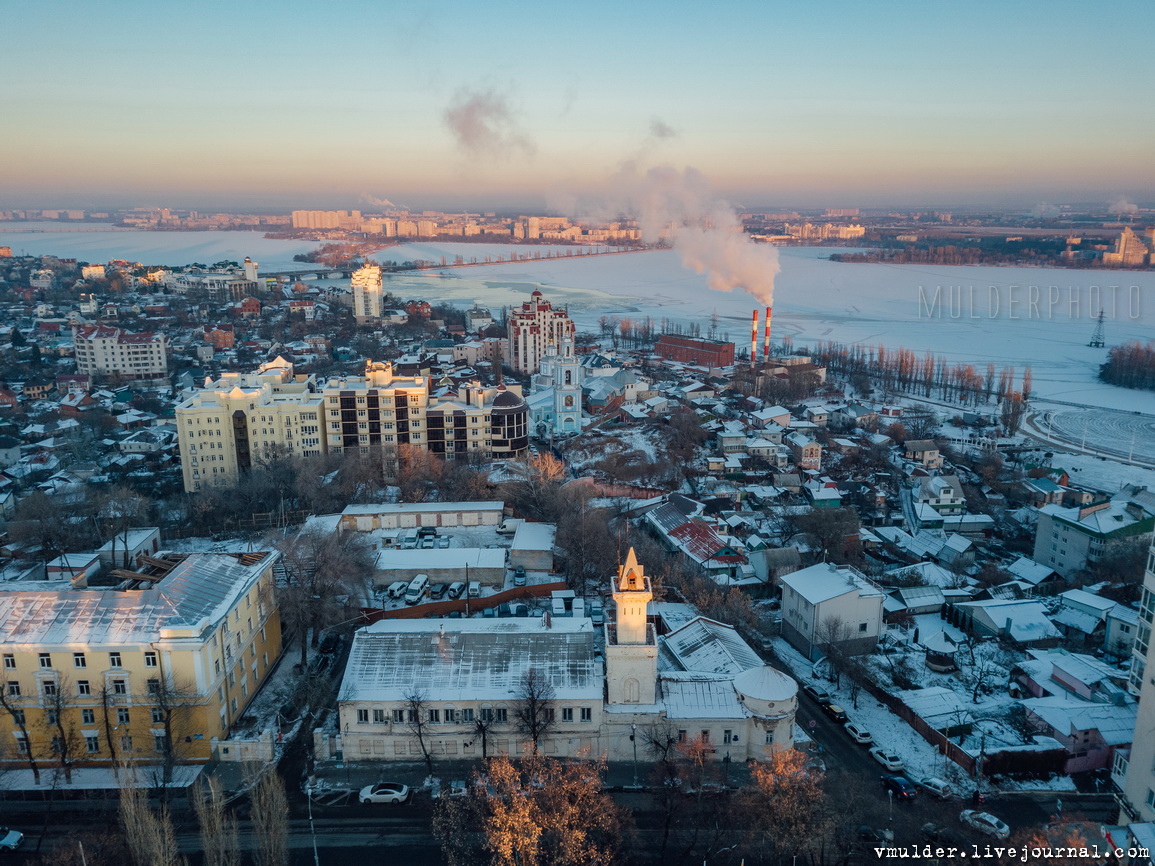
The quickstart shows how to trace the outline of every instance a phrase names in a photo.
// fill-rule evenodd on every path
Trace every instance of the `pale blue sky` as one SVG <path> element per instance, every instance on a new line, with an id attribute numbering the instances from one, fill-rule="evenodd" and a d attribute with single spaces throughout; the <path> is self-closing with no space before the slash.
<path id="1" fill-rule="evenodd" d="M 1072 2 L 865 3 L 675 2 L 654 3 L 368 2 L 13 2 L 2 4 L 0 207 L 140 203 L 186 206 L 357 206 L 362 193 L 416 206 L 534 204 L 602 182 L 626 159 L 698 167 L 724 194 L 747 206 L 1010 203 L 1155 198 L 1155 122 L 1147 105 L 1150 2 L 1126 1 L 1102 7 Z M 509 111 L 501 134 L 515 143 L 470 151 L 459 146 L 444 119 L 449 105 L 486 92 Z M 648 132 L 656 117 L 678 133 L 659 142 Z"/>

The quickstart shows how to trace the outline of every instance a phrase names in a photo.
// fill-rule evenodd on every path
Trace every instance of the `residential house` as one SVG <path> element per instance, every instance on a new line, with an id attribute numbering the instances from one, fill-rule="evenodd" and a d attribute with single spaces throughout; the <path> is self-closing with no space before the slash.
<path id="1" fill-rule="evenodd" d="M 791 450 L 799 469 L 806 470 L 820 471 L 822 462 L 822 447 L 820 443 L 800 433 L 793 433 L 785 437 L 785 442 Z"/>
<path id="2" fill-rule="evenodd" d="M 948 608 L 950 621 L 972 636 L 1002 638 L 1021 646 L 1056 646 L 1060 641 L 1063 635 L 1050 620 L 1042 603 L 1032 599 L 1013 600 L 994 599 L 981 601 L 957 602 Z"/>
<path id="3" fill-rule="evenodd" d="M 903 447 L 903 455 L 906 459 L 914 461 L 925 468 L 930 469 L 942 468 L 944 461 L 938 445 L 932 440 L 908 440 Z"/>
<path id="4" fill-rule="evenodd" d="M 1149 537 L 1155 527 L 1155 495 L 1141 487 L 1128 487 L 1112 498 L 1072 509 L 1050 504 L 1038 510 L 1033 558 L 1037 562 L 1050 566 L 1063 577 L 1068 579 L 1099 560 L 1113 541 L 1137 537 Z"/>
<path id="5" fill-rule="evenodd" d="M 823 562 L 779 577 L 782 588 L 782 635 L 812 661 L 824 654 L 823 644 L 833 640 L 846 643 L 852 652 L 868 652 L 875 646 L 882 631 L 884 593 L 855 568 Z"/>

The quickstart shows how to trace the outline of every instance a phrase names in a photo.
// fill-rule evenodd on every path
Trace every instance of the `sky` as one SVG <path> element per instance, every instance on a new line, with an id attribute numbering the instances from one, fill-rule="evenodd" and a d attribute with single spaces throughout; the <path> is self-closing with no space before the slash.
<path id="1" fill-rule="evenodd" d="M 465 2 L 200 0 L 196 3 L 68 0 L 3 4 L 4 51 L 0 52 L 0 207 L 359 208 L 369 213 L 380 199 L 415 208 L 536 208 L 604 185 L 625 166 L 693 166 L 739 208 L 1030 205 L 1071 201 L 1155 203 L 1155 116 L 1149 111 L 1149 0 L 1119 0 L 1106 8 L 1078 2 L 773 2 Z"/>

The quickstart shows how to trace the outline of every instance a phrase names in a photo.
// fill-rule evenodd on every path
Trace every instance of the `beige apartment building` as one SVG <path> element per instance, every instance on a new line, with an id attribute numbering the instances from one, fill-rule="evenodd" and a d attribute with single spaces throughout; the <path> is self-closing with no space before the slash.
<path id="1" fill-rule="evenodd" d="M 549 301 L 545 301 L 541 292 L 534 290 L 529 301 L 510 311 L 508 320 L 507 359 L 512 367 L 520 373 L 531 375 L 539 371 L 541 361 L 550 346 L 559 346 L 565 341 L 572 341 L 575 334 L 575 327 L 566 310 L 554 309 Z"/>
<path id="2" fill-rule="evenodd" d="M 322 385 L 310 377 L 294 375 L 292 365 L 278 358 L 251 374 L 226 374 L 177 405 L 176 418 L 185 490 L 191 492 L 214 484 L 229 483 L 261 461 L 291 455 L 307 457 L 343 450 L 395 449 L 404 444 L 451 458 L 511 459 L 523 456 L 528 448 L 528 409 L 518 386 L 487 388 L 478 383 L 435 387 L 429 376 L 398 376 L 390 363 L 368 362 L 364 376 L 334 378 Z"/>
<path id="3" fill-rule="evenodd" d="M 361 323 L 382 317 L 383 280 L 381 266 L 366 264 L 352 274 L 351 283 L 356 321 Z"/>
<path id="4" fill-rule="evenodd" d="M 110 377 L 125 381 L 149 381 L 166 379 L 168 373 L 167 358 L 168 346 L 165 335 L 148 332 L 131 333 L 118 328 L 93 325 L 74 325 L 72 329 L 77 372 L 96 377 Z"/>
<path id="5" fill-rule="evenodd" d="M 209 761 L 213 739 L 225 737 L 236 719 L 242 715 L 282 652 L 281 624 L 274 596 L 273 566 L 279 555 L 275 551 L 238 554 L 195 554 L 151 557 L 134 572 L 119 571 L 122 582 L 117 588 L 33 590 L 10 589 L 0 593 L 0 739 L 4 744 L 0 760 L 7 767 L 28 767 L 31 759 L 43 773 L 67 765 L 150 764 Z"/>

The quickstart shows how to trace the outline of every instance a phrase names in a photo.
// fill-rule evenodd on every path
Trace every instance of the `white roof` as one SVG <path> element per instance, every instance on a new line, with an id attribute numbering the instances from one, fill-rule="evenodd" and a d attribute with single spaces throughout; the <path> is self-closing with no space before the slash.
<path id="1" fill-rule="evenodd" d="M 552 550 L 556 528 L 554 524 L 540 523 L 533 523 L 524 520 L 516 528 L 511 547 L 514 550 L 531 550 L 548 551 Z"/>
<path id="2" fill-rule="evenodd" d="M 899 691 L 895 694 L 917 715 L 937 730 L 968 723 L 971 719 L 970 711 L 953 690 L 943 687 L 927 687 L 929 688 Z"/>
<path id="3" fill-rule="evenodd" d="M 780 577 L 780 582 L 794 590 L 813 606 L 847 594 L 851 592 L 856 592 L 863 597 L 875 596 L 882 597 L 883 593 L 855 570 L 848 567 L 839 568 L 830 563 L 820 563 Z"/>
<path id="4" fill-rule="evenodd" d="M 741 702 L 729 678 L 691 676 L 687 678 L 674 674 L 661 677 L 662 694 L 667 717 L 671 719 L 743 719 L 750 715 Z"/>
<path id="5" fill-rule="evenodd" d="M 431 549 L 397 550 L 385 549 L 378 552 L 376 566 L 377 570 L 436 569 L 463 569 L 467 567 L 486 569 L 503 569 L 505 564 L 505 549 L 471 548 L 435 548 Z"/>
<path id="6" fill-rule="evenodd" d="M 359 505 L 348 505 L 341 514 L 355 515 L 360 514 L 411 514 L 435 512 L 501 511 L 505 508 L 502 501 L 485 501 L 483 502 L 438 502 L 416 503 L 386 503 Z"/>
<path id="7" fill-rule="evenodd" d="M 123 551 L 127 549 L 132 550 L 144 544 L 155 534 L 159 533 L 159 529 L 154 527 L 147 527 L 143 528 L 132 528 L 125 532 L 117 532 L 114 538 L 102 545 L 98 550 L 102 552 Z"/>
<path id="8" fill-rule="evenodd" d="M 429 701 L 516 700 L 517 683 L 530 667 L 543 672 L 555 689 L 557 699 L 601 701 L 604 674 L 600 660 L 595 657 L 594 627 L 588 618 L 555 617 L 547 630 L 539 618 L 436 620 L 384 620 L 357 631 L 340 690 L 339 701 L 400 702 L 417 690 Z"/>
<path id="9" fill-rule="evenodd" d="M 1137 714 L 1137 707 L 1134 703 L 1121 706 L 1110 704 L 1073 701 L 1063 697 L 1030 698 L 1023 701 L 1025 707 L 1052 727 L 1059 736 L 1069 736 L 1081 731 L 1096 730 L 1108 745 L 1119 746 L 1131 743 L 1134 737 Z"/>
<path id="10" fill-rule="evenodd" d="M 753 699 L 772 702 L 789 700 L 797 695 L 797 682 L 769 665 L 764 664 L 745 671 L 733 679 L 733 686 L 736 691 Z"/>
<path id="11" fill-rule="evenodd" d="M 1008 567 L 1008 571 L 1021 580 L 1032 585 L 1037 585 L 1051 575 L 1055 573 L 1053 569 L 1025 556 L 1022 556 Z"/>
<path id="12" fill-rule="evenodd" d="M 661 638 L 663 650 L 669 655 L 663 661 L 674 663 L 676 669 L 700 673 L 736 675 L 762 663 L 761 658 L 750 648 L 733 627 L 704 617 L 698 616 Z"/>

